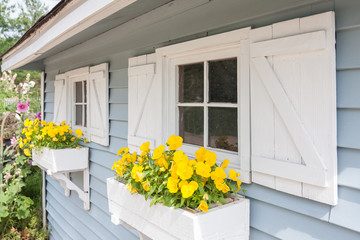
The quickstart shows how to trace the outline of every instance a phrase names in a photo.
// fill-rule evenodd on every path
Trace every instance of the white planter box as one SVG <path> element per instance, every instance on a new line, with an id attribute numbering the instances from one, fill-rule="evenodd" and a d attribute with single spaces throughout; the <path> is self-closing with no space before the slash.
<path id="1" fill-rule="evenodd" d="M 32 150 L 33 165 L 37 165 L 43 169 L 47 170 L 49 174 L 60 172 L 68 172 L 81 171 L 88 168 L 88 154 L 89 150 L 87 147 L 83 147 L 79 149 L 55 149 L 43 148 L 40 150 Z"/>
<path id="2" fill-rule="evenodd" d="M 154 205 L 150 207 L 150 200 L 145 200 L 144 196 L 137 194 L 130 194 L 123 183 L 121 183 L 113 178 L 107 178 L 107 190 L 109 205 L 109 210 L 111 214 L 111 219 L 114 224 L 119 224 L 124 222 L 152 239 L 163 239 L 167 240 L 174 239 L 182 239 L 186 240 L 199 239 L 249 239 L 249 200 L 244 198 L 221 206 L 210 209 L 206 212 L 193 213 L 180 209 L 170 208 L 160 204 Z"/>

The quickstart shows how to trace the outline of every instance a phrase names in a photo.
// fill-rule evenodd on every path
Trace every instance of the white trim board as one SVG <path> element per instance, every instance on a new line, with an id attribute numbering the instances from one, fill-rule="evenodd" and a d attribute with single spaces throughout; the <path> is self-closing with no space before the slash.
<path id="1" fill-rule="evenodd" d="M 94 24 L 116 12 L 137 1 L 137 0 L 89 0 L 78 6 L 70 3 L 63 11 L 65 16 L 54 17 L 43 27 L 39 29 L 26 41 L 16 48 L 7 53 L 3 58 L 2 69 L 16 69 L 28 63 L 47 51 Z M 75 8 L 72 11 L 71 8 Z"/>

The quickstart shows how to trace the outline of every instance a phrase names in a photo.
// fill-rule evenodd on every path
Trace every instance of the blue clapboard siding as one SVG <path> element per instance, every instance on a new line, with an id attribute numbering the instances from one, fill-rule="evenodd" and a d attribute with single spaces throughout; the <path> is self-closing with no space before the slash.
<path id="1" fill-rule="evenodd" d="M 111 223 L 108 209 L 106 186 L 106 178 L 113 176 L 111 169 L 113 162 L 118 159 L 116 155 L 118 149 L 127 145 L 128 107 L 127 103 L 128 95 L 127 63 L 129 57 L 155 52 L 156 48 L 248 26 L 258 27 L 298 17 L 302 17 L 327 11 L 335 11 L 337 32 L 337 90 L 338 122 L 338 178 L 339 202 L 337 206 L 331 206 L 273 190 L 257 184 L 243 185 L 248 190 L 247 197 L 251 199 L 251 220 L 250 239 L 360 239 L 360 93 L 360 19 L 358 15 L 360 8 L 360 0 L 291 0 L 254 1 L 234 0 L 194 0 L 189 7 L 184 6 L 184 1 L 178 0 L 147 13 L 146 21 L 137 18 L 130 24 L 126 24 L 51 57 L 49 61 L 45 58 L 46 71 L 45 102 L 45 120 L 52 120 L 53 116 L 54 79 L 56 74 L 88 65 L 94 65 L 108 61 L 110 65 L 109 91 L 110 145 L 106 147 L 91 143 L 87 144 L 90 148 L 90 168 L 91 210 L 87 212 L 83 210 L 82 203 L 74 192 L 69 198 L 64 196 L 63 190 L 57 182 L 47 176 L 47 206 L 49 226 L 52 230 L 50 239 L 138 239 L 137 235 L 133 232 Z"/>

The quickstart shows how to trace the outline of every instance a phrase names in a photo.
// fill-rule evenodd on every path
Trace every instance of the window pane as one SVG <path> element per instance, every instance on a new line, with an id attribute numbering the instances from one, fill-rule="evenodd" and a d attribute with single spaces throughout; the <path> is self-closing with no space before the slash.
<path id="1" fill-rule="evenodd" d="M 184 143 L 186 143 L 198 145 L 203 146 L 204 140 L 203 141 L 204 135 L 204 112 L 203 114 L 204 109 L 201 107 L 179 107 L 180 126 L 179 127 L 180 136 L 184 139 Z"/>
<path id="2" fill-rule="evenodd" d="M 210 102 L 224 102 L 237 103 L 237 59 L 235 58 L 233 59 L 229 59 L 217 61 L 209 61 L 209 98 Z"/>
<path id="3" fill-rule="evenodd" d="M 76 125 L 80 125 L 81 127 L 82 123 L 82 105 L 76 105 L 76 112 L 75 117 L 76 115 L 75 123 Z"/>
<path id="4" fill-rule="evenodd" d="M 84 101 L 86 104 L 87 100 L 87 91 L 86 86 L 87 88 L 87 82 L 86 81 L 82 82 L 84 83 Z"/>
<path id="5" fill-rule="evenodd" d="M 76 103 L 81 103 L 82 101 L 82 82 L 75 82 L 75 91 L 76 97 L 75 95 Z"/>
<path id="6" fill-rule="evenodd" d="M 223 149 L 233 151 L 238 151 L 238 138 L 237 121 L 238 123 L 237 114 L 237 108 L 209 108 L 209 146 L 211 147 Z"/>
<path id="7" fill-rule="evenodd" d="M 198 63 L 196 64 L 185 65 L 179 66 L 179 102 L 183 103 L 184 102 L 204 102 L 204 63 Z"/>
<path id="8" fill-rule="evenodd" d="M 87 105 L 85 104 L 83 105 L 84 111 L 84 127 L 87 127 Z"/>

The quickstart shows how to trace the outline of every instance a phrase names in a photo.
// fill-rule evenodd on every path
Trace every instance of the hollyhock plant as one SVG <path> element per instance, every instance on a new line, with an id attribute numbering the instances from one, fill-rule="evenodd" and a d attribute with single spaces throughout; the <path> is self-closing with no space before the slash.
<path id="1" fill-rule="evenodd" d="M 11 145 L 14 146 L 15 146 L 16 142 L 17 139 L 14 137 L 12 137 L 10 141 L 11 141 Z"/>
<path id="2" fill-rule="evenodd" d="M 17 111 L 20 112 L 24 113 L 27 112 L 28 109 L 30 104 L 30 101 L 29 101 L 25 103 L 18 101 L 17 104 Z"/>

